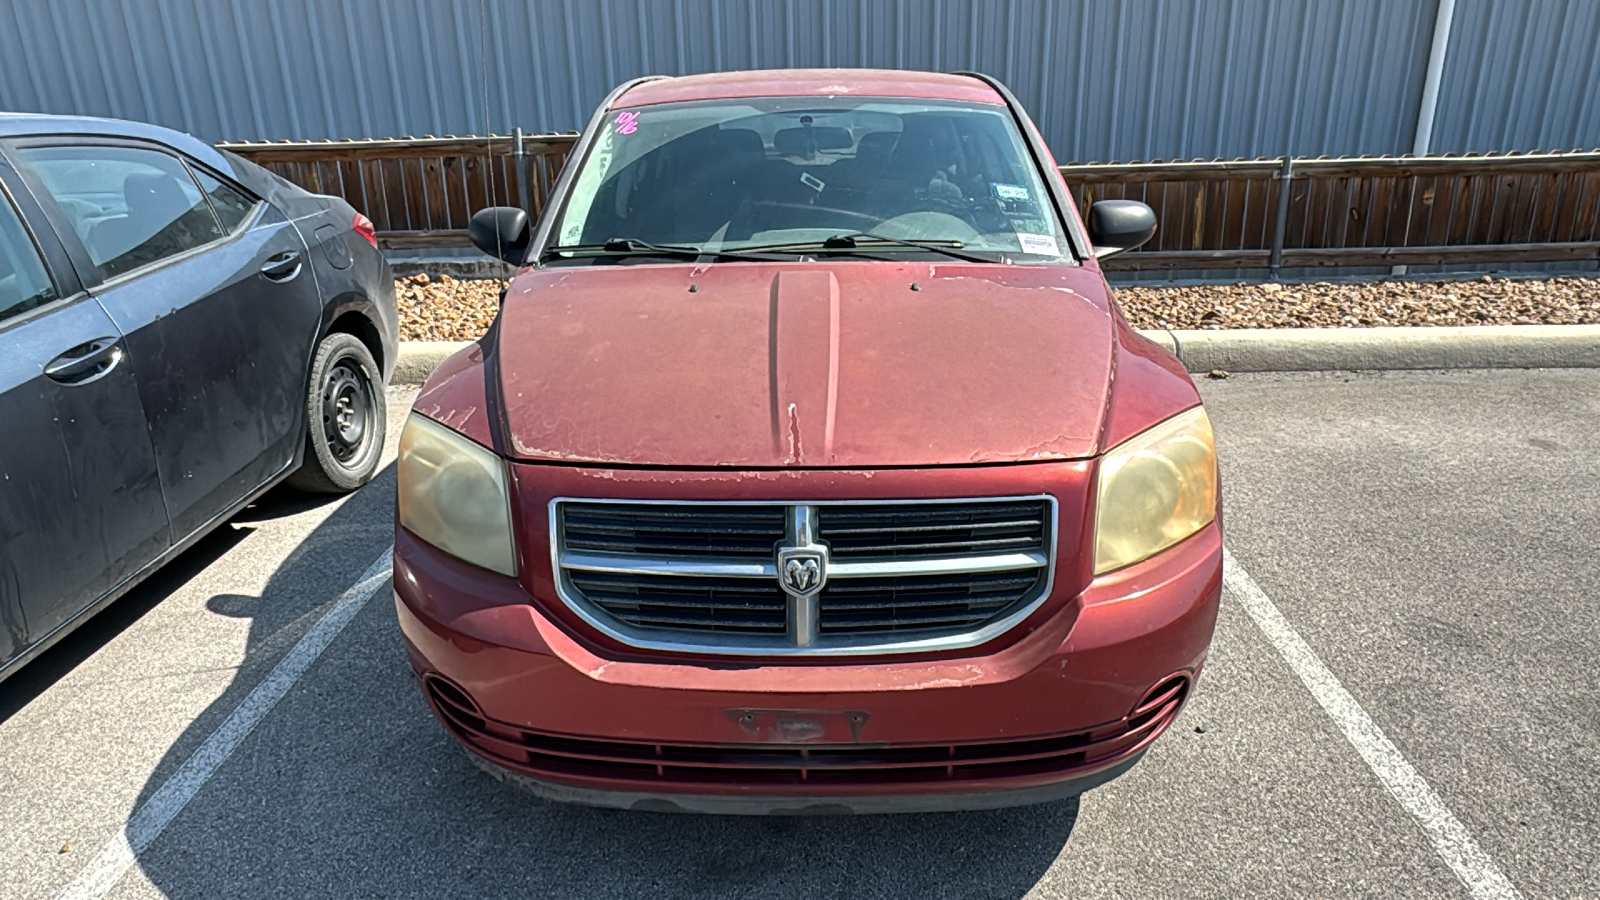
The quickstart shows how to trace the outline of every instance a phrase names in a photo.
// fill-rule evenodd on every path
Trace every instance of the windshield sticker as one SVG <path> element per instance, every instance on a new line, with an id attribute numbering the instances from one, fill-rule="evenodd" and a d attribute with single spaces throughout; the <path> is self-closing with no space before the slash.
<path id="1" fill-rule="evenodd" d="M 1017 237 L 1022 251 L 1026 253 L 1050 255 L 1059 255 L 1059 246 L 1054 236 L 1028 233 L 1018 233 Z"/>
<path id="2" fill-rule="evenodd" d="M 807 172 L 802 172 L 800 176 L 800 181 L 817 192 L 823 192 L 826 183 Z"/>
<path id="3" fill-rule="evenodd" d="M 626 135 L 632 134 L 636 131 L 639 112 L 620 112 L 616 118 L 615 123 L 615 132 Z"/>
<path id="4" fill-rule="evenodd" d="M 992 183 L 992 188 L 997 199 L 1004 201 L 1028 201 L 1030 198 L 1028 190 L 1023 186 L 999 183 Z"/>

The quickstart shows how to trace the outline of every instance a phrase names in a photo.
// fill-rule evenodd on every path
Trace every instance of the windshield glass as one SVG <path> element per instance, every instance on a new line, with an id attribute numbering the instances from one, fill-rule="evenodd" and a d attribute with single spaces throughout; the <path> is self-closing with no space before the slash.
<path id="1" fill-rule="evenodd" d="M 573 181 L 567 205 L 549 242 L 556 246 L 591 246 L 622 240 L 706 251 L 801 247 L 848 235 L 857 240 L 830 242 L 830 252 L 850 250 L 875 256 L 930 253 L 895 241 L 931 242 L 987 257 L 1031 263 L 1070 262 L 1061 224 L 1009 112 L 999 105 L 855 97 L 797 97 L 666 104 L 619 110 L 610 116 Z"/>

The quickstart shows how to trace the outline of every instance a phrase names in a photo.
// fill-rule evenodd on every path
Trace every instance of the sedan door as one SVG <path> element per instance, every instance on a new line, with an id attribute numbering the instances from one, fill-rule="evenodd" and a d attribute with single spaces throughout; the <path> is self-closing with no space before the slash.
<path id="1" fill-rule="evenodd" d="M 226 514 L 290 466 L 304 440 L 306 378 L 311 354 L 321 322 L 322 303 L 297 228 L 276 208 L 166 148 L 126 143 L 57 143 L 23 146 L 16 156 L 39 190 L 50 196 L 67 241 L 96 296 L 124 335 L 149 422 L 174 539 L 180 541 Z"/>
<path id="2" fill-rule="evenodd" d="M 0 669 L 26 647 L 43 639 L 160 556 L 171 540 L 153 453 L 134 376 L 120 332 L 93 297 L 82 291 L 60 244 L 13 170 L 0 160 L 0 429 L 0 623 Z"/>

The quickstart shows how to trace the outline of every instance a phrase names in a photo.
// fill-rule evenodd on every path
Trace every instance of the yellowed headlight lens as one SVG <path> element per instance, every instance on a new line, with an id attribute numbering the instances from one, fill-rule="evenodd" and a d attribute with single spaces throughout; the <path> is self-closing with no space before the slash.
<path id="1" fill-rule="evenodd" d="M 509 502 L 504 463 L 492 452 L 434 421 L 413 413 L 404 427 L 399 445 L 397 509 L 400 523 L 420 539 L 462 560 L 505 575 L 516 575 Z"/>
<path id="2" fill-rule="evenodd" d="M 1115 447 L 1103 457 L 1098 474 L 1094 573 L 1098 575 L 1138 562 L 1189 537 L 1214 520 L 1217 502 L 1218 481 L 1213 430 L 1203 408 L 1196 407 L 1168 419 Z"/>

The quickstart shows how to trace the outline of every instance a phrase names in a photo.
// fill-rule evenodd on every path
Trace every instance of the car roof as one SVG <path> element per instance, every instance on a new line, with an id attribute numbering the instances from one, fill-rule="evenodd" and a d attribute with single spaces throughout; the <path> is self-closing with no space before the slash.
<path id="1" fill-rule="evenodd" d="M 232 164 L 212 146 L 190 135 L 160 126 L 123 120 L 77 116 L 0 112 L 0 139 L 33 136 L 83 136 L 125 138 L 150 141 L 167 145 L 223 172 L 232 172 Z"/>
<path id="2" fill-rule="evenodd" d="M 612 109 L 673 102 L 736 98 L 847 95 L 947 100 L 1004 104 L 1004 98 L 990 85 L 973 76 L 886 69 L 778 69 L 726 72 L 652 79 L 638 84 L 623 92 L 613 103 Z"/>

